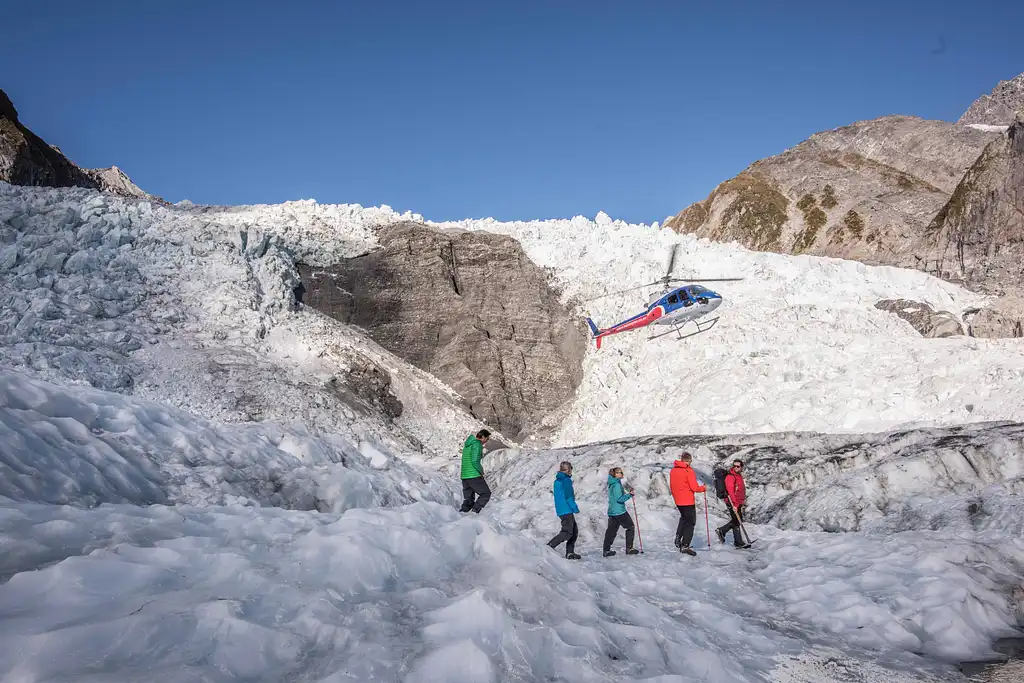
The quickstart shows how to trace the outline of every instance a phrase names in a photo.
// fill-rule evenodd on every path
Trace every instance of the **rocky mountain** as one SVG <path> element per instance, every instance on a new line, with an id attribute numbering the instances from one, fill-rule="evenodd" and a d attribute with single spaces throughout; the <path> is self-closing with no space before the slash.
<path id="1" fill-rule="evenodd" d="M 736 241 L 754 250 L 846 258 L 870 264 L 918 268 L 1001 299 L 966 321 L 970 333 L 979 336 L 1022 336 L 1024 285 L 1020 271 L 1022 178 L 1015 143 L 1021 127 L 1012 120 L 1024 102 L 1024 73 L 976 101 L 957 124 L 905 116 L 889 116 L 819 133 L 784 153 L 754 163 L 737 176 L 719 185 L 708 197 L 665 221 L 669 228 L 718 241 Z"/>
<path id="2" fill-rule="evenodd" d="M 345 259 L 325 269 L 299 265 L 303 303 L 342 322 L 362 327 L 381 346 L 444 381 L 464 398 L 472 415 L 515 439 L 569 400 L 581 382 L 585 337 L 548 283 L 547 275 L 524 254 L 521 244 L 511 237 L 484 232 L 441 230 L 408 220 L 382 228 L 378 236 L 381 248 L 359 257 Z"/>
<path id="3" fill-rule="evenodd" d="M 980 125 L 1010 125 L 1017 117 L 1024 117 L 1024 72 L 1011 80 L 1001 81 L 990 94 L 982 96 L 973 103 L 959 120 L 958 123 Z"/>
<path id="4" fill-rule="evenodd" d="M 819 133 L 784 153 L 756 162 L 738 176 L 719 185 L 707 199 L 691 206 L 665 222 L 670 228 L 719 241 L 736 241 L 756 250 L 829 256 L 890 265 L 901 258 L 908 239 L 920 234 L 949 198 L 962 175 L 998 133 L 906 116 L 890 116 Z"/>
<path id="5" fill-rule="evenodd" d="M 79 187 L 99 190 L 106 193 L 131 198 L 139 198 L 162 201 L 139 188 L 116 166 L 104 169 L 82 169 L 70 160 L 56 147 L 48 144 L 20 122 L 16 108 L 5 92 L 0 89 L 0 180 L 17 185 L 60 187 Z"/>

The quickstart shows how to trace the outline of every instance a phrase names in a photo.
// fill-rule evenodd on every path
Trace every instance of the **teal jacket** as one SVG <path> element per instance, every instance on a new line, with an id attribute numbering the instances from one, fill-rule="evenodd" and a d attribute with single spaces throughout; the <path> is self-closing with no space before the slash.
<path id="1" fill-rule="evenodd" d="M 462 451 L 461 466 L 461 479 L 468 479 L 482 477 L 483 475 L 481 464 L 482 450 L 482 443 L 474 435 L 470 435 L 466 440 Z"/>
<path id="2" fill-rule="evenodd" d="M 625 503 L 633 497 L 632 494 L 625 493 L 620 479 L 609 475 L 608 480 L 608 515 L 611 517 L 626 514 L 626 510 Z"/>
<path id="3" fill-rule="evenodd" d="M 556 476 L 553 486 L 553 494 L 556 512 L 559 517 L 569 514 L 578 514 L 579 510 L 575 500 L 574 490 L 571 476 L 563 472 L 559 471 Z"/>

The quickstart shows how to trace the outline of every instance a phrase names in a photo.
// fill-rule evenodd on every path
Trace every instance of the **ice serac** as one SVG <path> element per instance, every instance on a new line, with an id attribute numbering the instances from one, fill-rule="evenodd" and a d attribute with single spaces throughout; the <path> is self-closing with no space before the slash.
<path id="1" fill-rule="evenodd" d="M 989 94 L 979 97 L 960 118 L 958 123 L 968 125 L 1009 125 L 1019 116 L 1024 116 L 1024 72 L 1009 80 L 1001 81 Z"/>
<path id="2" fill-rule="evenodd" d="M 340 261 L 326 269 L 299 266 L 305 292 L 302 302 L 340 321 L 362 327 L 382 346 L 447 383 L 464 398 L 474 416 L 494 426 L 511 439 L 530 431 L 535 422 L 570 399 L 581 380 L 585 338 L 541 269 L 532 263 L 514 238 L 497 234 L 436 229 L 414 222 L 401 222 L 380 230 L 380 249 L 358 257 Z"/>
<path id="3" fill-rule="evenodd" d="M 99 189 L 99 184 L 84 171 L 69 160 L 56 148 L 49 145 L 21 123 L 14 105 L 5 92 L 0 89 L 0 179 L 13 184 L 61 187 L 81 187 Z"/>
<path id="4" fill-rule="evenodd" d="M 1024 307 L 1019 299 L 1024 292 L 1024 120 L 1010 126 L 987 146 L 975 163 L 970 167 L 948 201 L 938 213 L 916 245 L 917 257 L 927 263 L 927 267 L 946 279 L 959 282 L 972 289 L 995 295 L 1005 294 L 1018 295 L 1001 299 L 993 310 L 986 313 L 973 324 L 975 336 L 1021 336 Z"/>

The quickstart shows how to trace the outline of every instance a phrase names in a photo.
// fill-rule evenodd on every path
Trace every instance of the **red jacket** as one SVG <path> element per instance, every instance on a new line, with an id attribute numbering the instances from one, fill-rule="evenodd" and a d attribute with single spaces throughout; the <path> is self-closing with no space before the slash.
<path id="1" fill-rule="evenodd" d="M 745 500 L 745 484 L 742 475 L 731 469 L 725 478 L 726 490 L 733 507 L 738 507 L 744 504 Z"/>
<path id="2" fill-rule="evenodd" d="M 684 461 L 676 460 L 670 474 L 670 486 L 676 506 L 689 506 L 695 504 L 694 492 L 704 492 L 707 488 L 698 484 L 695 473 L 688 463 Z"/>

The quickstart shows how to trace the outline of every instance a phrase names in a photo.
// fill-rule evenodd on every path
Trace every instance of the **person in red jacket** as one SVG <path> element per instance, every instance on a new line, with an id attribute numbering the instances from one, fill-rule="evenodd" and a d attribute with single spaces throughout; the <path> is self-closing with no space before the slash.
<path id="1" fill-rule="evenodd" d="M 707 488 L 699 484 L 694 471 L 690 465 L 692 458 L 691 453 L 683 452 L 675 462 L 670 474 L 670 486 L 673 497 L 680 514 L 680 519 L 676 531 L 675 544 L 681 552 L 691 555 L 697 555 L 690 547 L 696 520 L 696 510 L 694 493 L 704 492 Z"/>
<path id="2" fill-rule="evenodd" d="M 738 548 L 749 548 L 749 544 L 742 537 L 740 524 L 743 518 L 743 510 L 745 502 L 745 485 L 742 474 L 743 464 L 742 460 L 735 460 L 729 472 L 725 477 L 726 493 L 726 505 L 730 512 L 730 520 L 728 524 L 715 530 L 720 542 L 725 543 L 725 535 L 732 529 L 734 544 Z"/>

